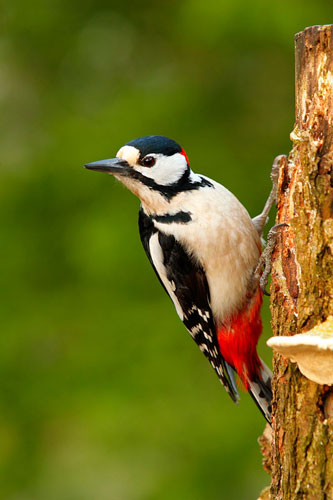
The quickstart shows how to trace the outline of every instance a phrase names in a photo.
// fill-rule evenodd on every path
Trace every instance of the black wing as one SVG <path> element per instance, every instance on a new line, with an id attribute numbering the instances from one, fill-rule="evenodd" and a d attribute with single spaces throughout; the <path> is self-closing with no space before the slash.
<path id="1" fill-rule="evenodd" d="M 161 283 L 173 302 L 179 315 L 190 334 L 209 361 L 232 399 L 236 402 L 239 397 L 234 378 L 233 370 L 220 354 L 216 335 L 216 331 L 209 302 L 209 288 L 204 271 L 200 265 L 192 259 L 181 244 L 172 236 L 159 231 L 155 226 L 151 218 L 141 209 L 139 215 L 139 227 L 141 240 L 147 255 Z"/>

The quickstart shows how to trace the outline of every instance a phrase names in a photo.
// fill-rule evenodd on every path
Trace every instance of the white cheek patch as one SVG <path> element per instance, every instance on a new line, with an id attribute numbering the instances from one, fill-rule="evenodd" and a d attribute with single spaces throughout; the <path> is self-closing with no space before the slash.
<path id="1" fill-rule="evenodd" d="M 170 185 L 177 182 L 182 176 L 188 168 L 187 163 L 185 158 L 182 154 L 178 153 L 170 156 L 165 156 L 161 154 L 153 154 L 148 156 L 153 156 L 156 160 L 154 167 L 144 167 L 140 165 L 135 165 L 134 169 L 136 170 L 146 177 L 153 179 L 157 184 L 164 185 Z"/>

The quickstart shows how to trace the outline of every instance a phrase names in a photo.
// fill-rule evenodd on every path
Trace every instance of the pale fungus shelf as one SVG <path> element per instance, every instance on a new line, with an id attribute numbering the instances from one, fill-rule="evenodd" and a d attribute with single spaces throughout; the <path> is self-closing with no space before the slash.
<path id="1" fill-rule="evenodd" d="M 282 355 L 288 358 L 293 362 L 296 362 L 302 374 L 311 380 L 319 384 L 333 385 L 333 316 L 330 316 L 327 320 L 305 333 L 288 336 L 278 336 L 268 339 L 267 344 L 277 352 Z"/>

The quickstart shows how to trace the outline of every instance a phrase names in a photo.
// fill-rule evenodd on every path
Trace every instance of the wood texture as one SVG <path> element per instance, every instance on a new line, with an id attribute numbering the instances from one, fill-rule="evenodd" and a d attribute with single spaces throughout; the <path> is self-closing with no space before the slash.
<path id="1" fill-rule="evenodd" d="M 332 122 L 333 112 L 333 25 L 309 27 L 295 36 L 296 78 L 296 123 L 291 135 L 294 146 L 280 169 L 277 223 L 287 223 L 289 227 L 282 229 L 273 258 L 271 293 L 272 328 L 274 335 L 291 335 L 306 331 L 333 314 L 333 257 L 333 176 Z M 272 470 L 271 499 L 278 500 L 300 499 L 317 500 L 333 500 L 333 418 L 330 412 L 325 411 L 328 396 L 332 396 L 332 387 L 322 386 L 308 380 L 299 371 L 296 365 L 278 355 L 274 355 Z"/>

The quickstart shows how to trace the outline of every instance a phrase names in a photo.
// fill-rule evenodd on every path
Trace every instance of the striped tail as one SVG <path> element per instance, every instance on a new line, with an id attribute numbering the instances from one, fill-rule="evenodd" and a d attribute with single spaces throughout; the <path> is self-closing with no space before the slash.
<path id="1" fill-rule="evenodd" d="M 250 394 L 258 407 L 262 413 L 269 424 L 271 424 L 271 412 L 272 390 L 271 385 L 272 373 L 265 363 L 260 359 L 262 365 L 261 370 L 260 376 L 256 376 L 254 380 L 248 380 Z"/>

